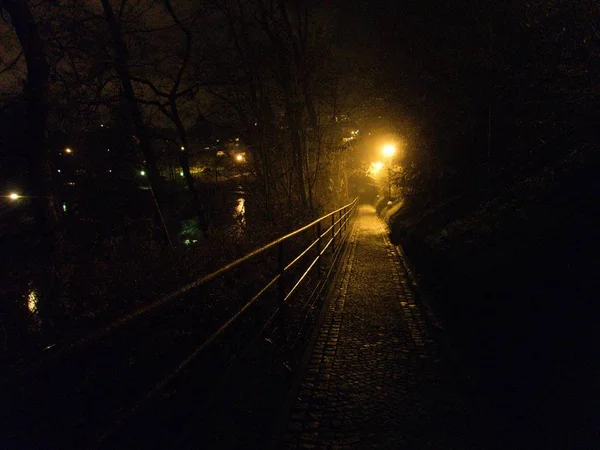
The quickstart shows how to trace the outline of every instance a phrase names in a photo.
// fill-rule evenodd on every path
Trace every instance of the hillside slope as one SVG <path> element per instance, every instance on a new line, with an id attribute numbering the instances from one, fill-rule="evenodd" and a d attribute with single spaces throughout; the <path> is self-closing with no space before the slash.
<path id="1" fill-rule="evenodd" d="M 577 149 L 527 175 L 519 174 L 495 180 L 491 186 L 448 199 L 422 211 L 403 207 L 391 219 L 392 239 L 405 247 L 431 296 L 432 303 L 458 348 L 481 376 L 487 394 L 504 412 L 507 444 L 516 447 L 546 444 L 584 445 L 597 442 L 600 386 L 600 354 L 596 349 L 600 334 L 595 324 L 600 308 L 597 299 L 600 291 L 597 273 L 600 239 L 598 230 L 600 182 L 596 168 L 600 167 L 597 149 L 589 146 Z"/>

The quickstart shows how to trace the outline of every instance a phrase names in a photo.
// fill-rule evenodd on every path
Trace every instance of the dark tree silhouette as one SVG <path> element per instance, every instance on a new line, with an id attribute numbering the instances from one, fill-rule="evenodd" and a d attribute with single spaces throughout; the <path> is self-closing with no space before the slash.
<path id="1" fill-rule="evenodd" d="M 37 222 L 42 235 L 46 236 L 45 241 L 52 241 L 55 228 L 58 222 L 59 216 L 55 193 L 53 188 L 49 154 L 45 141 L 48 106 L 47 102 L 48 90 L 49 68 L 42 39 L 37 25 L 29 8 L 27 2 L 15 0 L 1 0 L 0 5 L 10 16 L 13 26 L 23 49 L 27 68 L 27 78 L 24 89 L 27 113 L 26 135 L 27 141 L 23 147 L 26 155 L 29 176 L 30 194 L 38 200 L 34 202 Z"/>
<path id="2" fill-rule="evenodd" d="M 156 159 L 133 87 L 132 80 L 128 65 L 127 51 L 123 37 L 122 30 L 109 0 L 101 0 L 107 23 L 109 27 L 115 54 L 114 65 L 123 89 L 123 95 L 127 103 L 137 138 L 138 138 L 141 149 L 145 159 L 148 176 L 158 215 L 171 246 L 173 245 L 161 210 L 161 181 Z"/>

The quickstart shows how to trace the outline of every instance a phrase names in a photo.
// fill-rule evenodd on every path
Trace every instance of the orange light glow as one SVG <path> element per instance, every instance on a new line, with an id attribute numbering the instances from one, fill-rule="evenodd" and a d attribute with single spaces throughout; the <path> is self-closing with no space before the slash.
<path id="1" fill-rule="evenodd" d="M 390 144 L 386 144 L 382 149 L 382 152 L 384 156 L 388 157 L 392 157 L 396 152 L 396 148 L 395 145 Z"/>

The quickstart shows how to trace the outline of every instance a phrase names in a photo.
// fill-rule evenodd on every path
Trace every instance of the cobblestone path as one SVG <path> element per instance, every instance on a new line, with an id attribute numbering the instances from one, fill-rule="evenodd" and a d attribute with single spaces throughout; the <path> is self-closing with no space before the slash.
<path id="1" fill-rule="evenodd" d="M 330 449 L 363 448 L 473 448 L 474 430 L 469 421 L 466 404 L 457 386 L 456 380 L 441 354 L 439 345 L 433 338 L 423 309 L 419 307 L 400 257 L 387 238 L 385 227 L 371 206 L 362 205 L 350 236 L 342 273 L 338 278 L 321 328 L 297 393 L 286 427 L 276 448 Z"/>

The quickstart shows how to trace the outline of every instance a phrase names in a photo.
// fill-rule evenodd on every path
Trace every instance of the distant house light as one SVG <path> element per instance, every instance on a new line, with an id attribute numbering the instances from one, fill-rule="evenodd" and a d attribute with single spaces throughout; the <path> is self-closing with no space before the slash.
<path id="1" fill-rule="evenodd" d="M 220 151 L 222 150 L 218 151 L 217 151 L 216 155 L 219 156 L 223 156 L 225 155 L 224 151 Z"/>

